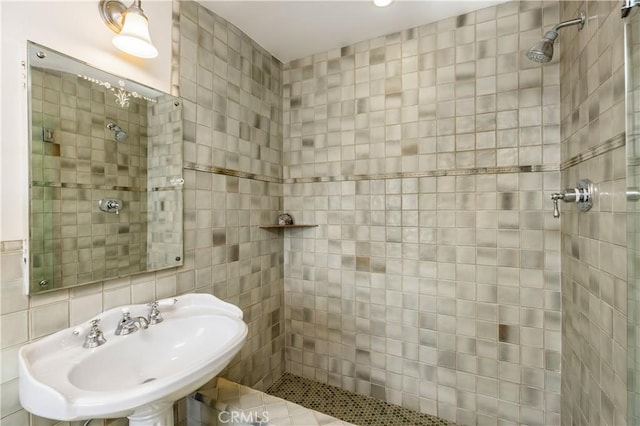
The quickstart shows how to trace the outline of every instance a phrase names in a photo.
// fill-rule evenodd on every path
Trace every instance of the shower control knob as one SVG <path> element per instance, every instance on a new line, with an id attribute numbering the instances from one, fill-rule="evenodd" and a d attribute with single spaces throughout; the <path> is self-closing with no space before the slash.
<path id="1" fill-rule="evenodd" d="M 123 201 L 118 199 L 102 199 L 98 201 L 98 206 L 101 211 L 108 213 L 112 213 L 119 214 L 119 212 L 123 206 Z"/>
<path id="2" fill-rule="evenodd" d="M 555 193 L 551 194 L 551 199 L 553 203 L 553 218 L 560 218 L 560 212 L 558 206 L 558 200 L 561 200 L 565 202 L 574 202 L 578 210 L 582 212 L 587 212 L 592 208 L 593 204 L 594 187 L 591 181 L 587 179 L 582 179 L 577 184 L 575 188 L 568 188 L 559 193 Z"/>

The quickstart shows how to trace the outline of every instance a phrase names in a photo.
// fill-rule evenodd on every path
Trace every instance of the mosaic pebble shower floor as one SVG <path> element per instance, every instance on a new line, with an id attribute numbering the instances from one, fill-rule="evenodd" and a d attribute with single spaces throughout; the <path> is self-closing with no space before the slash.
<path id="1" fill-rule="evenodd" d="M 376 399 L 351 392 L 332 386 L 320 383 L 287 373 L 284 373 L 282 377 L 267 389 L 267 393 L 298 404 L 302 406 L 360 426 L 456 426 L 454 424 L 434 416 L 417 412 Z"/>

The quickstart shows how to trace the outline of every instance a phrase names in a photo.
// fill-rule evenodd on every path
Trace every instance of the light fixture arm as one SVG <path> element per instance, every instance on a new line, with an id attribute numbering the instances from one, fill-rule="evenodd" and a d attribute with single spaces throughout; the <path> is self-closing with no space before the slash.
<path id="1" fill-rule="evenodd" d="M 119 33 L 123 26 L 123 14 L 128 8 L 121 2 L 117 0 L 100 0 L 98 5 L 101 18 L 109 28 L 111 30 L 115 33 Z"/>

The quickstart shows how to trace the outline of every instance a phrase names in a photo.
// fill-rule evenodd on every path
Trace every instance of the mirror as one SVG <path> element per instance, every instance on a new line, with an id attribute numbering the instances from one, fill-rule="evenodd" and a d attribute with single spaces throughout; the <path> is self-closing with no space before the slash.
<path id="1" fill-rule="evenodd" d="M 178 98 L 120 77 L 112 75 L 36 43 L 28 42 L 28 70 L 30 137 L 30 219 L 28 293 L 43 292 L 178 266 L 183 263 L 182 103 Z"/>

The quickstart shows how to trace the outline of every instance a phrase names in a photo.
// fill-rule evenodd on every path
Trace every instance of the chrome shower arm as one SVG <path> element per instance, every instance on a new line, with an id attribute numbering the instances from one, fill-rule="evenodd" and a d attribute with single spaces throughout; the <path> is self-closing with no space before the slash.
<path id="1" fill-rule="evenodd" d="M 580 14 L 579 18 L 577 18 L 570 20 L 565 21 L 560 23 L 553 27 L 553 31 L 557 32 L 559 29 L 570 26 L 577 25 L 578 25 L 580 30 L 583 28 L 586 21 L 586 15 L 584 11 L 581 11 Z"/>

